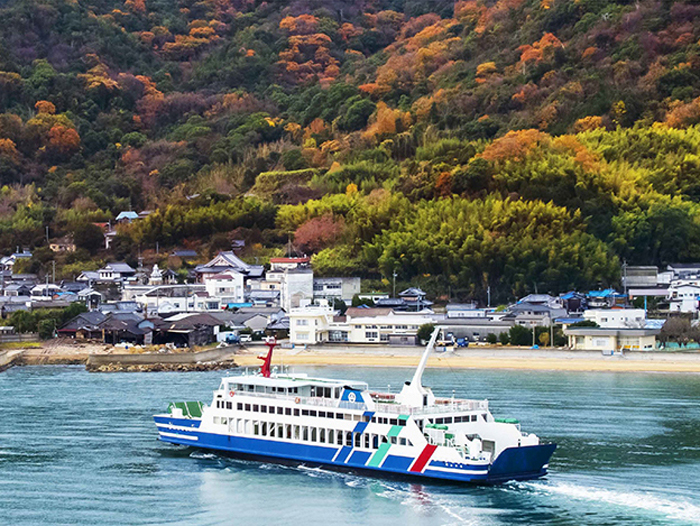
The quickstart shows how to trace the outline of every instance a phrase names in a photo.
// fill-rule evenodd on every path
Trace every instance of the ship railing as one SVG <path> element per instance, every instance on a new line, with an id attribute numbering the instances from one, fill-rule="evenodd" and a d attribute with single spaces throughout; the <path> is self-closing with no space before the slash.
<path id="1" fill-rule="evenodd" d="M 464 411 L 488 410 L 488 400 L 471 400 L 444 398 L 436 398 L 435 404 L 427 407 L 414 407 L 402 405 L 388 401 L 372 400 L 376 411 L 393 414 L 417 415 L 450 413 Z M 239 395 L 271 399 L 294 401 L 304 405 L 355 410 L 367 410 L 367 404 L 360 402 L 351 402 L 331 398 L 309 397 L 268 393 L 261 393 L 241 391 Z"/>
<path id="2" fill-rule="evenodd" d="M 383 402 L 375 402 L 375 407 L 377 411 L 394 414 L 420 415 L 449 413 L 467 411 L 488 410 L 488 400 L 451 400 L 447 403 L 439 402 L 434 405 L 425 407 L 414 407 Z"/>

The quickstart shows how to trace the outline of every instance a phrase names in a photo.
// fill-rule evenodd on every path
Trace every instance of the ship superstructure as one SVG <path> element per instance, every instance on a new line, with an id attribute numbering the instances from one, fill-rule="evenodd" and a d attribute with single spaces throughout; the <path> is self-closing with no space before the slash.
<path id="1" fill-rule="evenodd" d="M 436 330 L 411 381 L 406 383 L 399 394 L 374 392 L 362 381 L 310 377 L 303 374 L 277 374 L 270 371 L 274 343 L 269 343 L 269 350 L 259 374 L 224 377 L 214 395 L 211 405 L 188 402 L 172 403 L 167 413 L 154 416 L 160 439 L 167 442 L 217 451 L 235 456 L 325 466 L 335 469 L 378 472 L 475 483 L 495 483 L 510 480 L 525 480 L 544 476 L 556 444 L 541 444 L 537 435 L 521 433 L 519 422 L 509 419 L 496 420 L 490 413 L 487 401 L 435 397 L 431 389 L 422 385 L 421 378 L 437 335 Z"/>

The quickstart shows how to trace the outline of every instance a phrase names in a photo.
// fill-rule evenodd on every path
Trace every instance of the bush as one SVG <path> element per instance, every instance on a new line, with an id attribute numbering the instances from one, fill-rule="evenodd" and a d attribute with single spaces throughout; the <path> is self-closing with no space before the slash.
<path id="1" fill-rule="evenodd" d="M 50 339 L 54 337 L 55 325 L 54 320 L 50 319 L 44 319 L 39 321 L 37 325 L 37 331 L 39 336 L 42 340 L 46 340 Z"/>
<path id="2" fill-rule="evenodd" d="M 492 333 L 489 333 L 486 337 L 486 342 L 490 344 L 495 344 L 498 342 L 498 338 L 496 334 Z"/>
<path id="3" fill-rule="evenodd" d="M 503 345 L 507 345 L 510 343 L 510 339 L 509 334 L 508 332 L 503 332 L 498 335 L 499 342 Z"/>
<path id="4" fill-rule="evenodd" d="M 428 323 L 420 326 L 417 332 L 417 336 L 420 340 L 424 340 L 426 341 L 430 339 L 434 330 L 435 326 L 436 325 Z"/>
<path id="5" fill-rule="evenodd" d="M 515 325 L 509 329 L 509 338 L 512 345 L 528 346 L 532 345 L 532 330 L 526 327 L 519 325 Z"/>

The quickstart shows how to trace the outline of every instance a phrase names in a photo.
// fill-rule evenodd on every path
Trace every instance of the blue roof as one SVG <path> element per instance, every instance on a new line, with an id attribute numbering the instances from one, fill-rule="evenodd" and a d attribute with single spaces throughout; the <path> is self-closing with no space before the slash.
<path id="1" fill-rule="evenodd" d="M 138 214 L 136 212 L 132 211 L 123 211 L 122 210 L 116 218 L 117 222 L 118 221 L 122 219 L 136 219 L 138 218 Z"/>
<path id="2" fill-rule="evenodd" d="M 571 291 L 561 296 L 561 299 L 566 300 L 577 298 L 578 297 L 583 295 L 575 291 Z"/>
<path id="3" fill-rule="evenodd" d="M 605 298 L 618 295 L 617 294 L 617 292 L 613 289 L 609 288 L 609 289 L 594 291 L 589 291 L 588 294 L 589 297 L 594 297 Z"/>
<path id="4" fill-rule="evenodd" d="M 235 308 L 252 307 L 254 303 L 244 302 L 242 303 L 228 303 L 227 306 L 229 308 Z"/>

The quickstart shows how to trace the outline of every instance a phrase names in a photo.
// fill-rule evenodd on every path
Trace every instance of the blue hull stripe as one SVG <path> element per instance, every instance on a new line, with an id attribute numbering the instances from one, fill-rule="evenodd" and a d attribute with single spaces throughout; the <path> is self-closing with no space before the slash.
<path id="1" fill-rule="evenodd" d="M 201 432 L 196 427 L 193 420 L 157 417 L 156 421 L 160 432 L 160 440 L 171 443 L 201 448 L 282 460 L 289 460 L 331 466 L 360 468 L 371 471 L 463 482 L 488 483 L 509 480 L 528 480 L 546 475 L 546 471 L 543 467 L 549 460 L 556 446 L 549 445 L 514 448 L 501 459 L 501 454 L 488 473 L 478 474 L 463 471 L 484 471 L 486 466 L 472 466 L 464 464 L 462 469 L 457 469 L 457 465 L 447 465 L 452 471 L 440 471 L 436 466 L 427 469 L 422 473 L 409 472 L 408 469 L 415 459 L 396 455 L 388 455 L 381 467 L 367 465 L 372 452 L 355 451 L 349 446 L 342 447 L 294 443 L 245 437 L 223 435 Z M 172 430 L 163 424 L 193 428 L 185 430 Z"/>

